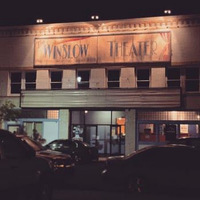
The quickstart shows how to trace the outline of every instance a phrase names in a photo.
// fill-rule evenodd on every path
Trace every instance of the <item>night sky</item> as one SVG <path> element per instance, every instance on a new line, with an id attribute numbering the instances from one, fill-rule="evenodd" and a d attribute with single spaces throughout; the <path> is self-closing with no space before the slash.
<path id="1" fill-rule="evenodd" d="M 97 1 L 93 0 L 64 0 L 66 1 L 60 0 L 36 0 L 34 1 L 28 0 L 25 2 L 18 0 L 14 0 L 12 1 L 8 0 L 0 3 L 0 26 L 15 25 L 24 25 L 35 24 L 36 18 L 42 18 L 44 21 L 44 23 L 52 23 L 75 22 L 86 21 L 91 20 L 91 15 L 99 15 L 100 20 L 109 20 L 146 17 L 155 16 L 159 16 L 164 15 L 164 10 L 167 9 L 173 10 L 171 15 L 190 14 L 200 14 L 200 7 L 197 0 L 183 1 L 178 1 L 162 0 L 158 1 L 152 0 L 136 0 L 101 0 Z"/>

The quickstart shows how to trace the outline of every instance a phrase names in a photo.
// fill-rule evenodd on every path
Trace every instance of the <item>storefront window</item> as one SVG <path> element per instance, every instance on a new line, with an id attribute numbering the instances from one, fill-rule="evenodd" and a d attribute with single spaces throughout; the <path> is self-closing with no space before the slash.
<path id="1" fill-rule="evenodd" d="M 180 136 L 178 137 L 199 137 L 199 125 L 197 124 L 180 124 Z"/>
<path id="2" fill-rule="evenodd" d="M 142 142 L 156 142 L 156 141 L 155 125 L 154 124 L 139 124 L 139 141 Z"/>

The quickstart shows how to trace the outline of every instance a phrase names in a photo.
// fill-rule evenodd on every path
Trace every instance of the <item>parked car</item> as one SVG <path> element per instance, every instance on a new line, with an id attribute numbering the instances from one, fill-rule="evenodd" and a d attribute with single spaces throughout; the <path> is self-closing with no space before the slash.
<path id="1" fill-rule="evenodd" d="M 78 140 L 62 139 L 57 139 L 59 140 L 55 140 L 46 145 L 45 146 L 46 149 L 49 149 L 58 151 L 63 153 L 70 154 L 75 161 L 75 162 L 80 163 L 84 163 L 93 161 L 97 161 L 99 157 L 98 153 L 98 149 L 95 147 L 93 147 L 86 143 Z"/>
<path id="2" fill-rule="evenodd" d="M 34 140 L 30 137 L 25 135 L 16 135 L 20 140 L 26 143 L 32 148 L 35 150 L 36 154 L 37 157 L 41 157 L 47 159 L 52 163 L 54 174 L 57 178 L 58 177 L 64 178 L 64 176 L 71 175 L 73 175 L 75 166 L 75 163 L 70 155 L 68 154 L 61 153 L 61 152 L 48 149 L 46 149 L 38 142 Z"/>
<path id="3" fill-rule="evenodd" d="M 102 172 L 102 177 L 105 182 L 109 186 L 114 185 L 124 187 L 128 190 L 133 191 L 142 192 L 150 190 L 151 191 L 157 190 L 158 191 L 163 191 L 160 189 L 178 189 L 183 188 L 187 190 L 192 189 L 200 189 L 199 179 L 200 181 L 200 164 L 199 159 L 200 155 L 199 151 L 191 147 L 184 145 L 168 145 L 158 146 L 153 146 L 144 148 L 133 153 L 128 156 L 109 157 L 106 162 L 106 166 Z"/>
<path id="4" fill-rule="evenodd" d="M 12 199 L 19 200 L 42 200 L 47 199 L 45 200 L 50 200 L 52 196 L 52 184 L 51 186 L 52 170 L 51 165 L 46 159 L 40 158 L 35 156 L 35 152 L 30 148 L 18 139 L 17 139 L 15 135 L 6 130 L 1 129 L 0 132 L 0 198 L 4 200 L 8 200 Z"/>
<path id="5" fill-rule="evenodd" d="M 200 138 L 185 137 L 180 138 L 176 139 L 171 142 L 173 144 L 182 144 L 190 146 L 196 148 L 200 150 Z"/>

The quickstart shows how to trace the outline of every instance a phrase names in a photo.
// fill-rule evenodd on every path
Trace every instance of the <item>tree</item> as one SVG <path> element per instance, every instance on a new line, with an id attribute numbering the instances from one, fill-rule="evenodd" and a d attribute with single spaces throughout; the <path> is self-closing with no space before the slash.
<path id="1" fill-rule="evenodd" d="M 2 123 L 4 121 L 15 121 L 18 117 L 19 119 L 20 113 L 21 113 L 19 109 L 16 109 L 16 107 L 11 101 L 7 100 L 6 99 L 5 103 L 0 106 L 0 123 Z"/>

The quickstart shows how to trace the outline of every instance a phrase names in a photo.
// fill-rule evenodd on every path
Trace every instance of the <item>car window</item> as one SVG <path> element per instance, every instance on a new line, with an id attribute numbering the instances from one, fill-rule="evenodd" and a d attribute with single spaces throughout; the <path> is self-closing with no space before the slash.
<path id="1" fill-rule="evenodd" d="M 62 147 L 62 143 L 56 141 L 54 142 L 53 142 L 48 145 L 50 148 L 51 149 L 53 150 L 58 149 Z"/>
<path id="2" fill-rule="evenodd" d="M 67 147 L 70 148 L 76 148 L 76 143 L 69 140 L 65 140 L 67 141 L 64 141 L 64 147 L 67 148 Z"/>

